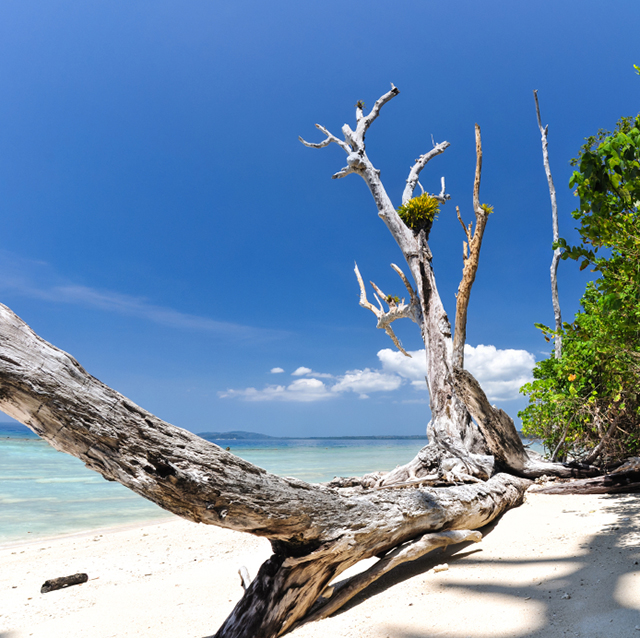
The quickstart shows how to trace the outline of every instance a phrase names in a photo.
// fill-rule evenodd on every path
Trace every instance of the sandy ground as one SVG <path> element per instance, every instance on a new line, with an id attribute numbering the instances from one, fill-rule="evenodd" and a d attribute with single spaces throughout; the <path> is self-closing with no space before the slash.
<path id="1" fill-rule="evenodd" d="M 608 496 L 561 496 L 528 494 L 526 504 L 507 513 L 498 523 L 488 528 L 482 543 L 457 547 L 400 567 L 357 597 L 348 607 L 331 618 L 299 627 L 290 638 L 434 638 L 545 637 L 640 638 L 640 495 Z M 0 548 L 0 638 L 106 638 L 110 637 L 201 638 L 212 636 L 242 594 L 237 568 L 245 564 L 252 576 L 271 551 L 267 540 L 178 520 L 160 524 L 80 535 Z M 89 582 L 43 595 L 39 590 L 45 579 L 86 571 Z M 432 567 L 447 562 L 449 569 L 435 573 Z"/>

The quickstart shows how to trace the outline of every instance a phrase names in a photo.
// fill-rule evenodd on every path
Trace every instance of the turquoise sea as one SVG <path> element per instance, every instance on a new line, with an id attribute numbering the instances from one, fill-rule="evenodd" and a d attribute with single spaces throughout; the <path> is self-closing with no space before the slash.
<path id="1" fill-rule="evenodd" d="M 159 519 L 171 519 L 172 515 L 117 483 L 107 481 L 98 474 L 88 469 L 77 459 L 54 449 L 27 429 L 19 425 L 0 424 L 0 545 L 42 537 Z M 215 440 L 216 444 L 275 474 L 296 477 L 309 482 L 325 482 L 336 476 L 354 476 L 377 470 L 389 470 L 410 460 L 427 443 L 425 439 L 295 439 Z"/>

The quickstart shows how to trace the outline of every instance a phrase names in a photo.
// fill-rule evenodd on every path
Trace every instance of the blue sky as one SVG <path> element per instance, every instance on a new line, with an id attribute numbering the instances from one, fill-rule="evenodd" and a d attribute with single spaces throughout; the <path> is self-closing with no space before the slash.
<path id="1" fill-rule="evenodd" d="M 353 123 L 356 100 L 371 104 L 394 83 L 401 91 L 367 133 L 368 153 L 396 204 L 413 160 L 437 142 L 448 140 L 452 146 L 425 169 L 421 181 L 427 190 L 437 191 L 443 174 L 453 200 L 443 209 L 430 237 L 440 293 L 451 316 L 461 271 L 462 232 L 455 217 L 455 204 L 470 221 L 474 164 L 474 122 L 482 126 L 484 161 L 481 200 L 493 205 L 469 312 L 467 361 L 498 404 L 514 416 L 523 404 L 514 391 L 534 362 L 550 350 L 532 323 L 553 321 L 548 276 L 551 253 L 550 208 L 532 94 L 538 88 L 544 123 L 549 123 L 551 164 L 558 192 L 561 235 L 574 240 L 569 162 L 586 136 L 640 110 L 640 80 L 632 70 L 640 60 L 638 0 L 611 2 L 374 2 L 136 1 L 5 1 L 0 6 L 0 298 L 44 338 L 74 355 L 92 374 L 166 420 L 194 431 L 242 429 L 278 435 L 421 434 L 429 414 L 419 360 L 399 360 L 371 313 L 359 307 L 353 264 L 386 291 L 402 295 L 402 285 L 388 265 L 402 259 L 361 178 L 329 179 L 345 162 L 337 145 L 319 151 L 302 147 L 297 138 L 320 141 L 316 121 L 338 134 L 343 123 Z M 587 276 L 572 263 L 560 263 L 560 298 L 565 321 L 575 313 Z M 415 325 L 395 326 L 407 349 L 417 352 L 422 345 Z"/>

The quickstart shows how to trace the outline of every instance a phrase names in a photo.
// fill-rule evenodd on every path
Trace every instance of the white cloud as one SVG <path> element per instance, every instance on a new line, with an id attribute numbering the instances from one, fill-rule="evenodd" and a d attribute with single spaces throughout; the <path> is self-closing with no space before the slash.
<path id="1" fill-rule="evenodd" d="M 358 394 L 365 399 L 368 392 L 393 391 L 400 387 L 402 380 L 399 376 L 378 371 L 367 368 L 363 370 L 355 370 L 349 371 L 339 379 L 337 383 L 330 389 L 334 392 L 341 392 L 352 391 Z"/>
<path id="2" fill-rule="evenodd" d="M 411 358 L 407 357 L 399 351 L 388 348 L 379 351 L 377 355 L 383 366 L 383 370 L 388 373 L 393 373 L 411 381 L 411 384 L 415 387 L 426 390 L 426 381 L 425 383 L 426 369 L 425 350 L 409 351 Z"/>
<path id="3" fill-rule="evenodd" d="M 270 370 L 270 371 L 272 374 L 276 374 L 283 373 L 284 371 L 284 369 L 280 367 L 275 367 Z"/>
<path id="4" fill-rule="evenodd" d="M 465 344 L 465 366 L 478 381 L 491 401 L 506 401 L 515 399 L 519 397 L 519 387 L 533 379 L 532 370 L 535 364 L 535 356 L 525 350 L 506 349 L 502 351 L 491 345 L 479 345 L 475 348 Z"/>
<path id="5" fill-rule="evenodd" d="M 307 367 L 301 366 L 296 369 L 292 374 L 292 376 L 304 376 L 318 378 L 326 378 L 330 379 L 334 378 L 334 375 L 327 373 L 319 373 Z"/>
<path id="6" fill-rule="evenodd" d="M 350 371 L 337 378 L 336 382 L 328 386 L 322 381 L 315 377 L 297 379 L 287 386 L 281 385 L 269 385 L 260 390 L 253 387 L 239 390 L 230 389 L 219 393 L 220 398 L 238 398 L 248 401 L 278 401 L 309 402 L 338 397 L 342 393 L 351 391 L 357 393 L 362 400 L 368 398 L 368 393 L 395 390 L 404 382 L 400 376 L 368 369 Z M 334 378 L 328 374 L 323 376 Z"/>
<path id="7" fill-rule="evenodd" d="M 394 392 L 407 381 L 420 390 L 426 390 L 426 365 L 424 349 L 410 352 L 411 359 L 398 351 L 387 348 L 379 351 L 377 355 L 382 365 L 382 370 L 373 370 L 369 368 L 350 370 L 336 377 L 325 373 L 319 374 L 306 367 L 299 367 L 292 374 L 300 378 L 287 385 L 269 385 L 262 389 L 250 388 L 219 393 L 221 397 L 230 398 L 234 397 L 250 401 L 279 401 L 312 402 L 339 396 L 347 392 L 353 392 L 363 399 L 376 392 Z M 524 350 L 507 349 L 501 350 L 491 345 L 479 345 L 475 347 L 465 345 L 465 366 L 476 378 L 491 401 L 506 401 L 518 398 L 520 386 L 532 379 L 532 369 L 535 364 L 535 356 Z M 320 378 L 335 379 L 325 384 Z M 274 368 L 272 372 L 283 372 L 282 368 Z"/>
<path id="8" fill-rule="evenodd" d="M 532 369 L 535 364 L 535 356 L 525 350 L 507 349 L 502 350 L 490 345 L 479 345 L 475 347 L 466 344 L 465 349 L 465 366 L 478 381 L 490 400 L 495 401 L 513 400 L 519 397 L 519 387 L 532 380 Z M 410 380 L 414 387 L 425 388 L 426 363 L 424 349 L 410 352 L 411 359 L 401 353 L 388 348 L 377 352 L 385 372 L 394 373 Z"/>
<path id="9" fill-rule="evenodd" d="M 301 402 L 310 402 L 322 400 L 334 396 L 327 388 L 323 382 L 317 379 L 297 379 L 288 386 L 280 385 L 270 385 L 261 390 L 254 388 L 248 388 L 241 390 L 235 390 L 231 389 L 224 392 L 219 393 L 220 398 L 239 398 L 249 401 L 278 401 Z"/>

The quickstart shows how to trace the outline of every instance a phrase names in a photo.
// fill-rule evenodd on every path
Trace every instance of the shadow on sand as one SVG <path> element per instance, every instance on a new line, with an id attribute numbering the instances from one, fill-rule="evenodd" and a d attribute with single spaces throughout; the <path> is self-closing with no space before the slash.
<path id="1" fill-rule="evenodd" d="M 553 560 L 558 566 L 566 564 L 565 569 L 561 569 L 562 576 L 554 580 L 545 578 L 530 585 L 486 584 L 471 584 L 466 580 L 448 580 L 442 584 L 441 591 L 456 589 L 461 593 L 492 595 L 502 597 L 508 596 L 531 601 L 543 610 L 542 619 L 534 630 L 507 634 L 514 637 L 541 638 L 577 636 L 587 638 L 640 638 L 640 611 L 637 606 L 640 581 L 630 575 L 640 570 L 640 494 L 622 494 L 602 496 L 608 503 L 602 510 L 616 515 L 616 522 L 590 537 L 581 555 Z M 459 546 L 401 566 L 362 592 L 338 613 L 342 613 L 360 604 L 367 598 L 385 591 L 404 580 L 425 572 L 436 564 L 444 562 L 451 564 L 464 560 L 465 566 L 481 563 L 474 557 L 475 551 L 464 552 Z M 433 632 L 429 628 L 429 617 L 424 617 L 424 629 L 408 631 L 401 624 L 387 623 L 387 633 L 394 638 L 434 638 L 443 636 L 441 627 Z M 493 635 L 479 617 L 476 632 L 457 628 L 453 617 L 446 638 L 474 638 Z M 500 559 L 500 565 L 510 565 L 517 569 L 550 562 L 549 558 L 517 560 Z M 499 522 L 482 529 L 484 535 L 489 534 Z M 494 623 L 495 635 L 505 635 L 498 627 Z M 629 595 L 637 602 L 629 605 Z M 434 594 L 433 603 L 438 604 Z"/>

